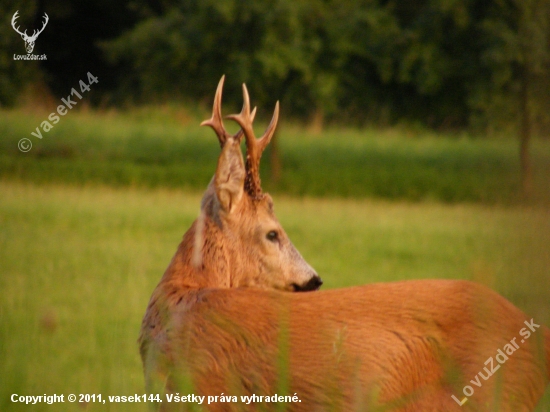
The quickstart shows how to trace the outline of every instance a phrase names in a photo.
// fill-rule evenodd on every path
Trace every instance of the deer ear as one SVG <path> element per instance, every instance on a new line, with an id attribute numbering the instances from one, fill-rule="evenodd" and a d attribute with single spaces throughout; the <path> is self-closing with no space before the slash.
<path id="1" fill-rule="evenodd" d="M 244 192 L 245 168 L 239 142 L 237 139 L 228 139 L 224 146 L 220 155 L 214 180 L 217 198 L 221 209 L 229 214 L 241 200 Z"/>

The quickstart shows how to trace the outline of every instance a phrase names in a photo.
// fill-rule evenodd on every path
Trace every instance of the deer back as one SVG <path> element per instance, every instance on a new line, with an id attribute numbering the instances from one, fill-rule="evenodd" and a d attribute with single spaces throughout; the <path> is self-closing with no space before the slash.
<path id="1" fill-rule="evenodd" d="M 178 391 L 178 373 L 186 374 L 193 383 L 195 392 L 205 396 L 238 395 L 238 404 L 211 403 L 207 410 L 220 411 L 244 410 L 240 396 L 281 394 L 281 387 L 290 395 L 296 394 L 301 402 L 287 404 L 288 410 L 297 411 L 327 410 L 346 411 L 380 410 L 413 411 L 525 411 L 533 410 L 544 392 L 550 367 L 539 344 L 545 341 L 546 357 L 550 356 L 550 331 L 543 326 L 529 339 L 520 344 L 520 332 L 531 319 L 501 296 L 481 285 L 463 281 L 427 280 L 379 284 L 305 294 L 287 294 L 274 291 L 230 290 L 204 290 L 191 294 L 182 302 L 173 322 L 168 339 L 174 350 L 168 382 L 169 390 Z M 467 385 L 474 387 L 473 394 L 462 407 L 452 398 L 464 399 L 463 388 Z M 504 364 L 500 364 L 499 349 L 508 356 Z M 512 341 L 515 337 L 520 348 L 515 348 Z"/>

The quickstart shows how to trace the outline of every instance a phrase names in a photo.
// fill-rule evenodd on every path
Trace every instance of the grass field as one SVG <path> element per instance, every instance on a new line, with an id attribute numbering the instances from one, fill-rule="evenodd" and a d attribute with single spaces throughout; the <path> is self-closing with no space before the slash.
<path id="1" fill-rule="evenodd" d="M 263 185 L 273 192 L 296 196 L 355 198 L 375 198 L 412 201 L 429 200 L 451 203 L 515 204 L 525 203 L 521 197 L 518 146 L 517 140 L 511 138 L 489 139 L 466 135 L 438 135 L 426 131 L 329 129 L 320 134 L 314 134 L 285 124 L 284 118 L 277 136 L 280 154 L 281 172 L 278 181 L 272 180 L 268 152 L 262 164 Z M 27 113 L 19 111 L 0 111 L 0 177 L 37 182 L 90 184 L 104 184 L 116 186 L 183 188 L 201 191 L 212 175 L 220 149 L 211 130 L 199 127 L 199 115 L 179 114 L 168 109 L 144 112 L 138 110 L 122 113 L 71 112 L 64 117 L 48 132 L 41 131 L 42 139 L 32 136 L 50 113 Z M 533 140 L 531 148 L 534 172 L 534 192 L 530 203 L 550 205 L 550 140 Z M 29 138 L 34 146 L 28 153 L 21 153 L 16 146 L 21 138 Z M 235 131 L 235 126 L 228 122 L 228 127 Z"/>
<path id="2" fill-rule="evenodd" d="M 35 395 L 46 393 L 121 395 L 143 394 L 143 380 L 136 339 L 148 299 L 185 232 L 198 213 L 201 194 L 213 174 L 220 149 L 211 130 L 198 127 L 199 117 L 168 108 L 120 113 L 71 112 L 39 139 L 31 135 L 50 114 L 0 110 L 0 356 L 0 411 L 52 410 L 145 411 L 144 405 L 22 405 L 9 402 L 10 394 Z M 264 186 L 274 193 L 277 215 L 297 247 L 323 278 L 325 289 L 383 281 L 426 278 L 473 279 L 497 290 L 541 324 L 550 324 L 550 140 L 534 140 L 531 151 L 535 170 L 534 195 L 528 202 L 519 195 L 518 148 L 515 139 L 481 139 L 470 136 L 437 136 L 431 133 L 400 130 L 327 130 L 317 135 L 283 123 L 278 138 L 282 167 L 279 181 L 270 179 L 269 151 L 264 157 L 262 174 Z M 16 148 L 20 138 L 30 138 L 34 148 L 23 154 Z M 546 401 L 539 411 L 550 411 L 550 393 Z"/>
<path id="3" fill-rule="evenodd" d="M 182 235 L 197 215 L 201 194 L 164 189 L 112 188 L 101 186 L 78 186 L 17 182 L 3 179 L 0 187 L 0 411 L 66 411 L 79 410 L 102 411 L 145 411 L 144 405 L 27 405 L 10 403 L 9 396 L 13 393 L 25 395 L 82 393 L 110 395 L 130 395 L 144 393 L 143 379 L 136 341 L 141 319 L 151 293 L 168 263 Z M 550 210 L 540 207 L 511 207 L 423 202 L 414 203 L 358 200 L 275 197 L 277 215 L 296 246 L 324 279 L 326 289 L 379 281 L 425 278 L 454 278 L 473 279 L 491 286 L 533 317 L 538 323 L 550 325 Z M 538 411 L 550 411 L 550 395 L 547 390 L 546 403 Z"/>

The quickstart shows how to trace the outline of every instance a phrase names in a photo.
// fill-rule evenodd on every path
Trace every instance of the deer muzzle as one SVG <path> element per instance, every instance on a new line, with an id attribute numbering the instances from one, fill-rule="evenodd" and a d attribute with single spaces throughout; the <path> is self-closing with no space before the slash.
<path id="1" fill-rule="evenodd" d="M 295 283 L 292 285 L 294 289 L 295 292 L 299 292 L 314 291 L 319 289 L 323 283 L 322 279 L 317 275 L 315 275 L 305 283 L 301 285 L 299 285 Z"/>

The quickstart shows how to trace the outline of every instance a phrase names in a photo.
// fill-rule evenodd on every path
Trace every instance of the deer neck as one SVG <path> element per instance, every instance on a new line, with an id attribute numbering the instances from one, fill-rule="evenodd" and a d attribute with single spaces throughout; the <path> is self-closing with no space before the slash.
<path id="1" fill-rule="evenodd" d="M 231 271 L 234 265 L 235 257 L 238 253 L 235 249 L 235 242 L 228 242 L 224 235 L 220 226 L 207 216 L 202 223 L 199 218 L 186 233 L 166 271 L 161 281 L 165 286 L 170 286 L 171 289 L 192 290 L 207 288 L 227 288 L 232 286 L 231 278 L 236 274 Z"/>

